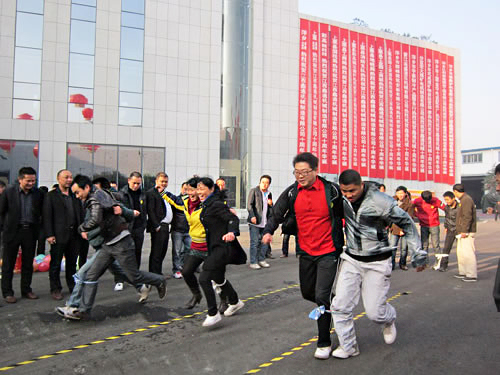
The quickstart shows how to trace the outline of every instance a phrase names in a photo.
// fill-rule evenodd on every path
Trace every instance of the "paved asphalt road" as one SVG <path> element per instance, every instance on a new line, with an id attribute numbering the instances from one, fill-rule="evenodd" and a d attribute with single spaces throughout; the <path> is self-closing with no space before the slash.
<path id="1" fill-rule="evenodd" d="M 428 270 L 422 273 L 398 271 L 393 272 L 390 296 L 397 311 L 398 338 L 392 346 L 383 342 L 381 328 L 362 315 L 355 321 L 361 355 L 347 360 L 331 359 L 324 361 L 314 359 L 316 324 L 307 317 L 314 305 L 302 299 L 298 287 L 298 261 L 293 255 L 289 258 L 271 260 L 271 269 L 254 271 L 245 266 L 231 266 L 228 275 L 242 299 L 246 299 L 246 306 L 232 317 L 224 318 L 218 327 L 202 328 L 204 302 L 192 311 L 181 308 L 190 296 L 183 280 L 169 280 L 167 299 L 161 302 L 154 291 L 146 305 L 138 304 L 134 289 L 129 286 L 122 292 L 114 292 L 112 276 L 107 272 L 101 281 L 92 320 L 83 322 L 64 321 L 52 311 L 59 303 L 50 298 L 47 273 L 35 273 L 32 288 L 41 298 L 36 301 L 22 299 L 13 305 L 0 304 L 0 369 L 9 374 L 241 374 L 249 373 L 270 374 L 482 374 L 500 374 L 500 313 L 496 312 L 491 293 L 499 256 L 499 223 L 484 221 L 479 224 L 477 239 L 479 278 L 478 283 L 465 283 L 452 277 L 456 270 L 455 250 L 452 255 L 450 272 L 444 273 Z M 247 247 L 249 234 L 242 233 L 242 243 Z M 19 294 L 19 275 L 14 279 L 17 296 Z M 170 260 L 163 269 L 170 272 Z M 357 314 L 364 312 L 361 302 Z M 273 250 L 276 258 L 281 251 Z M 279 242 L 272 248 L 279 249 Z"/>

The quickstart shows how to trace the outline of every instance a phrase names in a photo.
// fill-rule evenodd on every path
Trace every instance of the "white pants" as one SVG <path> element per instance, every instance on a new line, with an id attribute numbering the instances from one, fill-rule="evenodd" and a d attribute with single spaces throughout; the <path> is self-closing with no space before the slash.
<path id="1" fill-rule="evenodd" d="M 342 260 L 336 286 L 336 294 L 331 305 L 332 315 L 336 333 L 341 347 L 348 351 L 356 345 L 356 338 L 353 317 L 353 311 L 359 301 L 361 293 L 365 310 L 369 319 L 379 324 L 392 323 L 396 318 L 396 312 L 393 306 L 386 302 L 388 292 L 390 285 L 390 278 L 392 270 L 391 257 L 383 261 L 365 262 L 358 261 L 344 253 L 341 256 Z"/>
<path id="2" fill-rule="evenodd" d="M 477 265 L 475 252 L 474 237 L 474 233 L 470 233 L 466 238 L 461 238 L 460 234 L 457 234 L 457 255 L 459 274 L 468 277 L 473 278 L 477 278 Z"/>

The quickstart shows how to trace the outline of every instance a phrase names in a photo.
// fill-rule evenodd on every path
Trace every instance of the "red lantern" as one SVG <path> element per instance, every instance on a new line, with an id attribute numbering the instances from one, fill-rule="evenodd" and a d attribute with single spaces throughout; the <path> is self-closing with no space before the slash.
<path id="1" fill-rule="evenodd" d="M 9 152 L 15 147 L 16 143 L 15 141 L 1 140 L 0 141 L 0 149 L 5 150 L 3 151 Z"/>
<path id="2" fill-rule="evenodd" d="M 38 157 L 39 148 L 38 143 L 34 146 L 33 151 L 33 153 L 35 157 L 35 158 L 39 158 Z"/>
<path id="3" fill-rule="evenodd" d="M 91 121 L 93 117 L 93 109 L 91 108 L 86 108 L 82 110 L 82 114 L 86 121 Z"/>
<path id="4" fill-rule="evenodd" d="M 80 94 L 73 94 L 75 95 L 71 95 L 70 98 L 69 102 L 75 104 L 76 107 L 84 107 L 87 103 L 88 105 L 88 100 L 84 95 Z"/>
<path id="5" fill-rule="evenodd" d="M 68 157 L 71 153 L 71 150 L 68 146 L 67 151 L 67 152 Z"/>
<path id="6" fill-rule="evenodd" d="M 33 120 L 33 118 L 30 114 L 26 113 L 24 113 L 19 115 L 18 114 L 17 119 L 29 120 Z"/>

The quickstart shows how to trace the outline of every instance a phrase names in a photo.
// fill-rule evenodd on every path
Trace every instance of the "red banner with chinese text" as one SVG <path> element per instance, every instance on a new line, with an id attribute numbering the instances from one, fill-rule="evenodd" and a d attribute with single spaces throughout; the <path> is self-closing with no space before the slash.
<path id="1" fill-rule="evenodd" d="M 340 45 L 340 80 L 341 90 L 340 107 L 341 121 L 340 125 L 341 129 L 340 136 L 340 172 L 349 168 L 349 82 L 349 66 L 350 56 L 349 51 L 350 47 L 349 42 L 349 32 L 345 29 L 340 29 L 339 33 Z"/>
<path id="2" fill-rule="evenodd" d="M 434 131 L 434 94 L 433 96 L 434 87 L 433 50 L 426 50 L 425 57 L 426 55 L 426 92 L 427 126 L 426 137 L 427 135 L 427 161 L 426 165 L 427 171 L 427 180 L 434 180 L 434 161 L 435 163 L 434 155 L 435 139 L 433 135 Z"/>
<path id="3" fill-rule="evenodd" d="M 298 118 L 298 131 L 297 152 L 299 153 L 307 151 L 308 139 L 307 133 L 308 131 L 308 91 L 309 93 L 308 85 L 309 63 L 309 43 L 308 45 L 309 37 L 309 21 L 302 19 L 300 21 L 299 70 L 299 90 L 298 97 L 299 95 Z"/>
<path id="4" fill-rule="evenodd" d="M 369 176 L 377 178 L 379 176 L 378 169 L 378 145 L 377 140 L 378 132 L 377 109 L 378 109 L 377 92 L 377 68 L 376 70 L 377 63 L 376 40 L 374 36 L 367 36 L 367 50 L 368 92 L 368 121 L 367 134 L 368 140 L 367 144 L 368 152 L 368 157 Z"/>
<path id="5" fill-rule="evenodd" d="M 441 134 L 442 120 L 441 89 L 441 53 L 434 51 L 432 52 L 433 60 L 433 74 L 434 85 L 433 96 L 434 118 L 434 127 L 433 131 L 434 141 L 434 182 L 442 182 L 442 145 Z"/>
<path id="6" fill-rule="evenodd" d="M 330 87 L 329 76 L 329 25 L 321 23 L 320 25 L 319 38 L 319 46 L 320 68 L 319 81 L 320 95 L 319 116 L 320 142 L 319 156 L 320 166 L 320 172 L 329 173 L 329 164 L 331 144 L 330 143 L 330 121 L 329 116 L 330 112 L 329 103 L 329 85 Z"/>
<path id="7" fill-rule="evenodd" d="M 425 96 L 426 92 L 425 56 L 425 49 L 419 47 L 417 49 L 418 89 L 418 94 L 417 101 L 419 110 L 418 113 L 418 127 L 419 131 L 418 144 L 419 161 L 418 168 L 418 177 L 419 181 L 426 181 L 426 177 L 427 147 L 426 106 Z"/>
<path id="8" fill-rule="evenodd" d="M 330 42 L 331 49 L 330 58 L 331 56 L 330 75 L 330 83 L 331 87 L 330 98 L 330 147 L 330 166 L 327 173 L 335 174 L 339 174 L 339 161 L 340 151 L 339 147 L 340 125 L 341 117 L 339 107 L 339 100 L 341 96 L 340 76 L 340 72 L 339 72 L 341 64 L 340 57 L 340 51 L 339 28 L 331 25 L 330 33 L 331 43 Z"/>
<path id="9" fill-rule="evenodd" d="M 418 150 L 419 140 L 419 128 L 418 121 L 419 117 L 418 94 L 418 64 L 417 47 L 411 45 L 410 50 L 410 103 L 411 107 L 410 116 L 410 127 L 411 131 L 410 142 L 411 155 L 410 164 L 412 180 L 419 180 L 419 154 Z"/>
<path id="10" fill-rule="evenodd" d="M 385 60 L 385 46 L 384 39 L 377 38 L 375 43 L 376 51 L 376 91 L 377 113 L 376 122 L 377 120 L 376 147 L 376 161 L 377 165 L 375 177 L 382 178 L 386 177 L 385 171 L 386 169 L 386 148 L 385 144 L 386 130 L 386 123 L 385 119 L 386 113 L 385 99 L 386 101 L 385 90 L 386 86 L 385 79 L 386 75 Z"/>
<path id="11" fill-rule="evenodd" d="M 386 176 L 389 178 L 395 178 L 395 165 L 396 167 L 395 158 L 395 112 L 394 89 L 394 56 L 393 41 L 386 40 L 387 80 L 387 98 L 388 96 L 387 105 L 387 171 Z"/>
<path id="12" fill-rule="evenodd" d="M 449 151 L 448 160 L 448 184 L 455 184 L 456 180 L 455 171 L 455 93 L 455 79 L 454 60 L 453 56 L 448 56 L 448 153 Z"/>
<path id="13" fill-rule="evenodd" d="M 319 90 L 319 23 L 311 21 L 309 25 L 310 38 L 309 49 L 310 50 L 311 72 L 311 139 L 309 151 L 318 157 L 319 155 L 319 103 L 320 99 Z"/>
<path id="14" fill-rule="evenodd" d="M 449 179 L 448 178 L 448 167 L 449 163 L 448 158 L 448 101 L 448 77 L 447 56 L 441 53 L 441 62 L 440 60 L 441 68 L 441 113 L 442 125 L 440 130 L 441 132 L 441 140 L 442 144 L 441 149 L 442 171 L 441 169 L 442 181 L 443 183 L 447 183 Z"/>
<path id="15" fill-rule="evenodd" d="M 411 110 L 410 101 L 409 72 L 409 45 L 405 44 L 401 44 L 402 48 L 402 84 L 403 90 L 402 94 L 403 112 L 403 148 L 402 152 L 403 156 L 403 180 L 409 180 L 412 178 L 410 164 L 411 166 L 411 152 L 410 141 L 411 133 L 410 114 Z"/>
<path id="16" fill-rule="evenodd" d="M 359 65 L 360 63 L 359 52 L 358 33 L 350 31 L 349 34 L 351 62 L 351 76 L 352 108 L 352 128 L 349 134 L 349 141 L 351 148 L 351 162 L 350 167 L 353 169 L 359 170 L 360 164 L 359 124 L 361 122 L 360 115 L 361 92 L 360 91 L 360 69 Z"/>
<path id="17" fill-rule="evenodd" d="M 394 91 L 394 95 L 393 99 L 394 103 L 394 132 L 395 168 L 395 179 L 404 179 L 403 170 L 403 129 L 404 125 L 403 120 L 403 88 L 402 65 L 401 44 L 398 42 L 394 42 L 393 46 L 393 62 L 394 72 L 393 77 Z"/>

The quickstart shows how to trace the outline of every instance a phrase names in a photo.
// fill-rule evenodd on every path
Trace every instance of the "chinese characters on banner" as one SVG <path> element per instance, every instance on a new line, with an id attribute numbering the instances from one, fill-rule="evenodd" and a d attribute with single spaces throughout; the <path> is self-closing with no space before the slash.
<path id="1" fill-rule="evenodd" d="M 298 134 L 297 152 L 309 151 L 317 155 L 320 161 L 319 169 L 321 173 L 337 174 L 348 168 L 357 169 L 364 177 L 441 182 L 451 184 L 455 182 L 455 80 L 454 57 L 437 51 L 353 31 L 332 25 L 301 19 L 300 24 Z"/>

